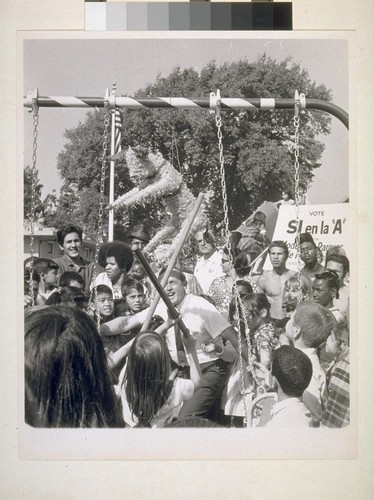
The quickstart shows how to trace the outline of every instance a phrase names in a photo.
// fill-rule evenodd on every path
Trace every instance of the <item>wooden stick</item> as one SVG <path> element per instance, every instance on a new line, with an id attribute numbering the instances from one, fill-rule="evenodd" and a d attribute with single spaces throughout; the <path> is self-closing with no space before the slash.
<path id="1" fill-rule="evenodd" d="M 186 220 L 178 237 L 173 254 L 170 260 L 166 270 L 161 281 L 161 286 L 164 288 L 172 270 L 175 265 L 178 258 L 180 252 L 184 244 L 204 197 L 203 193 L 200 193 L 189 216 Z M 143 331 L 147 329 L 149 325 L 160 298 L 160 295 L 156 292 L 155 296 L 149 310 L 141 331 Z"/>
<path id="2" fill-rule="evenodd" d="M 152 283 L 155 287 L 159 295 L 162 299 L 167 307 L 169 313 L 172 319 L 176 320 L 180 315 L 178 311 L 172 303 L 169 298 L 164 289 L 158 280 L 148 262 L 142 253 L 138 248 L 134 253 L 137 257 L 144 267 L 146 272 Z M 187 338 L 188 336 L 188 330 L 184 324 L 182 320 L 179 320 L 178 325 L 180 329 Z"/>

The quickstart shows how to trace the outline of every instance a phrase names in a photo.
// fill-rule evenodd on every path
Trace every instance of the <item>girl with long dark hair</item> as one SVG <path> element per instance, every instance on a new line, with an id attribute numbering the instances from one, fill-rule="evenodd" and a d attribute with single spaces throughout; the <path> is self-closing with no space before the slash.
<path id="1" fill-rule="evenodd" d="M 172 361 L 165 341 L 160 334 L 148 331 L 136 335 L 130 350 L 126 366 L 120 376 L 120 381 L 117 389 L 122 401 L 124 421 L 129 427 L 162 427 L 177 418 L 183 402 L 191 398 L 200 381 L 201 373 L 195 349 L 196 339 L 190 334 L 188 339 L 182 339 L 190 362 L 190 379 L 179 378 L 177 369 L 172 370 Z"/>
<path id="2" fill-rule="evenodd" d="M 50 306 L 28 310 L 25 316 L 25 419 L 28 424 L 37 427 L 108 427 L 118 425 L 116 400 L 110 377 L 103 345 L 93 320 L 85 313 L 77 308 L 60 306 Z"/>

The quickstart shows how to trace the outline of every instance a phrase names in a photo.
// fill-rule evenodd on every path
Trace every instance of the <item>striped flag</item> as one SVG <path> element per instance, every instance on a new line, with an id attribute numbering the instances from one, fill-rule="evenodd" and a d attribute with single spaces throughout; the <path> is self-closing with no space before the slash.
<path id="1" fill-rule="evenodd" d="M 115 111 L 115 154 L 116 154 L 122 151 L 121 143 L 122 133 L 122 120 L 120 111 L 117 108 Z"/>

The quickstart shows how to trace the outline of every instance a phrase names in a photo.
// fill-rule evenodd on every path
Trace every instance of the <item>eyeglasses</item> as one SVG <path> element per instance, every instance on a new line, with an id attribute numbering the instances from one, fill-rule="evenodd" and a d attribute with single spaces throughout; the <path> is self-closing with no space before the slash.
<path id="1" fill-rule="evenodd" d="M 222 265 L 223 264 L 229 262 L 229 260 L 221 260 Z"/>

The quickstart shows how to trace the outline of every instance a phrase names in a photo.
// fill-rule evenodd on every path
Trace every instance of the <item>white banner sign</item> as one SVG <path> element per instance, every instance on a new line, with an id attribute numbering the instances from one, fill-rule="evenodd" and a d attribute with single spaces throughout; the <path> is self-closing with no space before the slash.
<path id="1" fill-rule="evenodd" d="M 343 246 L 348 258 L 350 257 L 350 242 L 352 238 L 352 234 L 350 224 L 350 206 L 348 202 L 341 204 L 305 205 L 299 206 L 299 223 L 300 233 L 309 232 L 312 236 L 317 246 L 321 251 L 324 259 L 327 250 L 332 246 Z M 278 217 L 272 241 L 277 240 L 281 240 L 287 243 L 289 250 L 289 258 L 287 262 L 287 267 L 297 271 L 297 263 L 298 259 L 295 247 L 295 239 L 297 235 L 296 206 L 281 206 Z M 268 269 L 272 268 L 268 257 L 263 268 Z"/>

